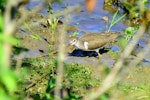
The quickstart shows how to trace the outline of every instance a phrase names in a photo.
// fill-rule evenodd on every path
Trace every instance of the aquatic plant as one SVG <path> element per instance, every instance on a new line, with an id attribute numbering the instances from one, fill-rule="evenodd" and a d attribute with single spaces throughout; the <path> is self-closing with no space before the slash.
<path id="1" fill-rule="evenodd" d="M 127 14 L 122 15 L 121 17 L 117 18 L 117 20 L 114 19 L 118 16 L 117 15 L 119 10 L 117 10 L 113 16 L 112 20 L 109 27 L 107 31 L 109 32 L 112 27 L 117 23 L 123 19 L 126 15 Z"/>

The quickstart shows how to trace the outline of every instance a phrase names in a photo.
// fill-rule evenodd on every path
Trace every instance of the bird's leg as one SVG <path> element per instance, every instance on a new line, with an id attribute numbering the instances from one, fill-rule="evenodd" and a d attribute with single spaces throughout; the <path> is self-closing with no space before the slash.
<path id="1" fill-rule="evenodd" d="M 101 55 L 98 51 L 98 55 L 97 58 L 100 59 L 101 57 Z"/>
<path id="2" fill-rule="evenodd" d="M 100 59 L 101 55 L 99 52 L 99 49 L 96 50 L 96 51 L 98 55 L 97 58 Z"/>

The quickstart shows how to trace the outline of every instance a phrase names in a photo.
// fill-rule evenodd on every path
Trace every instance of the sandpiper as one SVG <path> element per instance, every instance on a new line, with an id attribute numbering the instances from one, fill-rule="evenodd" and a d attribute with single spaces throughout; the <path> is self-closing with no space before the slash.
<path id="1" fill-rule="evenodd" d="M 113 42 L 119 35 L 119 32 L 110 32 L 108 33 L 105 32 L 101 33 L 92 33 L 86 34 L 79 38 L 77 37 L 71 37 L 69 42 L 71 46 L 72 45 L 73 45 L 77 48 L 85 51 L 96 51 L 98 54 L 98 58 L 100 58 L 100 56 L 99 49 L 104 47 L 105 46 L 109 43 Z"/>

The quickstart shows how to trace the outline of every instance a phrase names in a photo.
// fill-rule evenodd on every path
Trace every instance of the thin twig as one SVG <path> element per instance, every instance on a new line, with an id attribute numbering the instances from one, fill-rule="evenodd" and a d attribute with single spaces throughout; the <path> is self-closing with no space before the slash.
<path id="1" fill-rule="evenodd" d="M 55 93 L 55 100 L 59 100 L 57 99 L 61 98 L 61 91 L 60 91 L 62 87 L 61 84 L 62 86 L 63 76 L 64 72 L 63 63 L 65 59 L 66 54 L 65 56 L 65 50 L 66 46 L 65 45 L 66 32 L 65 28 L 66 30 L 66 27 L 70 20 L 70 16 L 68 15 L 66 15 L 65 18 L 64 25 L 61 26 L 59 30 L 59 48 L 58 52 L 59 50 L 58 55 L 58 61 L 57 74 L 56 78 Z"/>
<path id="2" fill-rule="evenodd" d="M 15 24 L 13 20 L 11 20 L 11 10 L 13 6 L 17 6 L 19 4 L 19 0 L 18 0 L 15 2 L 11 0 L 9 0 L 7 3 L 6 8 L 7 8 L 4 14 L 4 18 L 3 16 L 4 20 L 4 34 L 8 36 L 12 36 L 12 35 L 14 32 L 16 28 L 15 29 Z M 12 48 L 10 43 L 9 43 L 5 41 L 4 40 L 3 46 L 4 58 L 5 56 L 4 61 L 4 65 L 8 67 L 10 66 L 10 62 L 11 48 Z"/>
<path id="3" fill-rule="evenodd" d="M 39 79 L 34 80 L 36 81 L 32 83 L 25 88 L 25 91 L 27 91 L 31 88 L 33 87 L 38 83 L 42 81 L 42 79 L 44 79 L 47 75 L 48 77 L 49 73 L 45 73 L 41 76 L 37 78 Z"/>

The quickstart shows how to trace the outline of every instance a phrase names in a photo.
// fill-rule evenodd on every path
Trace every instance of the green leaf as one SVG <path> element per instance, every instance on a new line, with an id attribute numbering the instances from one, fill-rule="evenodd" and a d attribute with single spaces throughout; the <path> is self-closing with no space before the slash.
<path id="1" fill-rule="evenodd" d="M 0 16 L 0 32 L 4 31 L 3 30 L 3 18 L 4 17 Z"/>
<path id="2" fill-rule="evenodd" d="M 108 96 L 106 94 L 102 94 L 100 97 L 100 100 L 108 100 Z"/>
<path id="3" fill-rule="evenodd" d="M 50 78 L 49 83 L 48 81 L 48 85 L 46 91 L 47 92 L 52 91 L 50 90 L 54 89 L 55 85 L 55 81 L 56 81 L 55 77 L 51 75 Z"/>
<path id="4" fill-rule="evenodd" d="M 118 9 L 113 16 L 111 23 L 109 27 L 108 32 L 109 32 L 112 26 L 113 26 L 121 20 L 127 15 L 125 14 L 123 15 L 116 20 L 115 19 L 118 13 Z"/>
<path id="5" fill-rule="evenodd" d="M 31 29 L 27 23 L 28 22 L 23 22 L 24 26 L 28 29 L 27 30 L 31 31 Z"/>
<path id="6" fill-rule="evenodd" d="M 1 69 L 0 73 L 0 77 L 2 82 L 10 92 L 15 90 L 17 87 L 17 77 L 14 72 L 9 69 L 7 68 L 9 67 L 4 66 L 2 67 L 1 67 L 0 71 Z"/>
<path id="7" fill-rule="evenodd" d="M 138 27 L 129 27 L 125 29 L 125 35 L 124 36 L 126 40 L 130 40 L 128 39 L 134 38 L 134 33 L 140 28 Z"/>
<path id="8" fill-rule="evenodd" d="M 11 36 L 5 35 L 7 34 L 0 34 L 0 41 L 4 41 L 14 45 L 20 44 L 20 41 L 17 39 Z"/>
<path id="9" fill-rule="evenodd" d="M 12 98 L 8 95 L 7 94 L 3 88 L 0 88 L 0 100 L 12 100 Z"/>
<path id="10" fill-rule="evenodd" d="M 123 37 L 120 39 L 119 40 L 119 46 L 122 50 L 125 49 L 126 46 L 128 41 Z"/>
<path id="11" fill-rule="evenodd" d="M 118 13 L 118 9 L 113 16 L 112 20 L 112 24 L 113 23 Z"/>
<path id="12" fill-rule="evenodd" d="M 73 31 L 73 36 L 77 36 L 79 34 L 76 30 L 74 33 Z"/>
<path id="13" fill-rule="evenodd" d="M 40 40 L 42 40 L 40 36 L 41 35 L 35 34 L 34 35 L 30 35 L 33 39 Z"/>
<path id="14" fill-rule="evenodd" d="M 123 15 L 117 19 L 117 20 L 112 23 L 111 28 L 113 26 L 121 20 L 127 15 L 125 14 Z"/>

